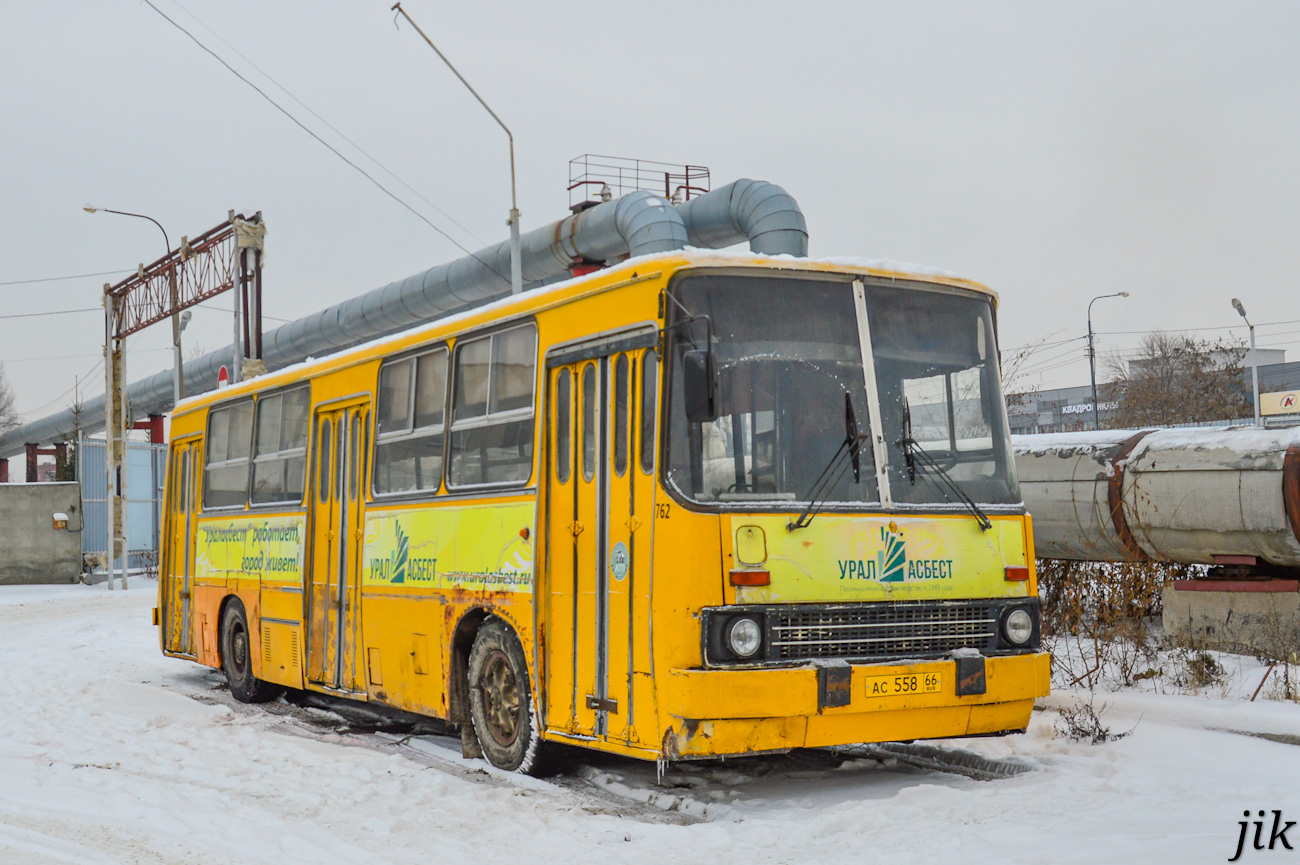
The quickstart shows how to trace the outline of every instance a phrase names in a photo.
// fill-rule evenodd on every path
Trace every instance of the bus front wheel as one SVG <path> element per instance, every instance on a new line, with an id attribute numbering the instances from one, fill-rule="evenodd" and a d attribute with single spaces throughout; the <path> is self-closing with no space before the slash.
<path id="1" fill-rule="evenodd" d="M 494 617 L 486 620 L 479 630 L 468 658 L 470 716 L 474 731 L 485 756 L 492 765 L 500 769 L 534 775 L 546 774 L 554 770 L 553 747 L 541 741 L 530 695 L 528 671 L 522 647 L 516 635 L 502 620 Z"/>
<path id="2" fill-rule="evenodd" d="M 249 703 L 266 702 L 275 698 L 283 691 L 282 687 L 256 678 L 253 674 L 251 662 L 251 644 L 245 611 L 242 602 L 233 597 L 227 604 L 222 614 L 220 643 L 222 668 L 228 683 L 231 694 L 238 702 Z"/>

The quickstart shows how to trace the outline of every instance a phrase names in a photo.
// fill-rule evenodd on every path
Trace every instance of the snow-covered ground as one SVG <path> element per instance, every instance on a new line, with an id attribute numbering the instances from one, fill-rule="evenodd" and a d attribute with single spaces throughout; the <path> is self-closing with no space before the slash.
<path id="1" fill-rule="evenodd" d="M 1131 736 L 1097 747 L 1055 736 L 1056 708 L 1080 699 L 1077 692 L 1051 696 L 1025 736 L 945 743 L 990 757 L 1026 760 L 1036 770 L 1009 780 L 985 781 L 860 758 L 837 768 L 797 756 L 672 769 L 663 788 L 653 788 L 653 770 L 642 763 L 599 758 L 552 783 L 506 775 L 460 758 L 454 741 L 431 736 L 398 745 L 396 736 L 350 732 L 330 714 L 276 703 L 266 707 L 234 706 L 214 672 L 160 655 L 150 617 L 156 584 L 137 579 L 128 593 L 83 587 L 0 587 L 0 863 L 297 863 L 560 862 L 678 863 L 1224 862 L 1234 853 L 1243 810 L 1275 809 L 1300 820 L 1300 745 L 1300 706 L 1227 692 L 1189 696 L 1127 691 L 1105 695 L 1108 725 Z M 1248 851 L 1241 860 L 1292 861 L 1298 853 Z"/>

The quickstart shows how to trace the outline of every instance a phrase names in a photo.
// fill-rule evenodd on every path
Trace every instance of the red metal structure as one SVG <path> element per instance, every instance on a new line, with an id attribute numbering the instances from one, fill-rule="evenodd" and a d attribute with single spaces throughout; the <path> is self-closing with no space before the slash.
<path id="1" fill-rule="evenodd" d="M 227 220 L 191 240 L 183 237 L 180 248 L 139 269 L 137 273 L 105 289 L 114 299 L 115 316 L 113 338 L 121 339 L 237 286 L 239 290 L 242 309 L 247 310 L 243 325 L 245 357 L 261 358 L 261 248 L 255 248 L 252 263 L 239 254 L 239 224 L 261 227 L 263 221 L 260 211 L 250 218 L 232 212 Z"/>

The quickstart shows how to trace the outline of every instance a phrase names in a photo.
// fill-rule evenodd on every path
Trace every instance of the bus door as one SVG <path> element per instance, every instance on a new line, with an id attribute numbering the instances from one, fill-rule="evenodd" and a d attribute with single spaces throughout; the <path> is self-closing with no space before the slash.
<path id="1" fill-rule="evenodd" d="M 312 495 L 311 502 L 311 562 L 305 573 L 308 629 L 308 680 L 333 689 L 357 692 L 365 689 L 359 666 L 361 548 L 364 530 L 364 489 L 370 406 L 368 400 L 341 406 L 336 404 L 317 410 L 313 423 Z"/>
<path id="2" fill-rule="evenodd" d="M 164 628 L 164 644 L 168 651 L 194 655 L 191 615 L 191 601 L 195 528 L 194 514 L 196 505 L 199 449 L 196 438 L 187 441 L 173 442 L 169 459 L 168 502 L 164 575 L 162 624 Z"/>
<path id="3" fill-rule="evenodd" d="M 558 731 L 628 741 L 635 739 L 629 713 L 636 660 L 649 654 L 636 646 L 649 641 L 634 625 L 634 606 L 637 596 L 645 597 L 646 587 L 634 582 L 634 573 L 649 571 L 633 565 L 636 546 L 637 528 L 652 521 L 634 507 L 642 488 L 648 489 L 648 478 L 636 478 L 633 437 L 636 366 L 641 350 L 624 350 L 632 340 L 621 340 L 579 353 L 586 356 L 576 362 L 555 364 L 549 372 L 551 441 L 548 475 L 547 706 L 547 726 Z M 635 338 L 637 345 L 653 342 L 653 335 Z M 643 555 L 648 556 L 648 542 L 642 542 Z"/>

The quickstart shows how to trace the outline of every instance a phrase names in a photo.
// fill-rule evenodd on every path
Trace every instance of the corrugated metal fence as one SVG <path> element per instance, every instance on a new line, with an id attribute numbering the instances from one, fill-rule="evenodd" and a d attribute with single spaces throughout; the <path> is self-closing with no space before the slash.
<path id="1" fill-rule="evenodd" d="M 142 442 L 128 442 L 125 468 L 127 533 L 131 568 L 153 569 L 157 565 L 160 536 L 161 507 L 167 452 L 167 445 Z M 77 476 L 81 483 L 84 526 L 82 533 L 82 553 L 104 553 L 108 548 L 105 454 L 105 442 L 101 439 L 82 439 L 76 448 Z"/>

